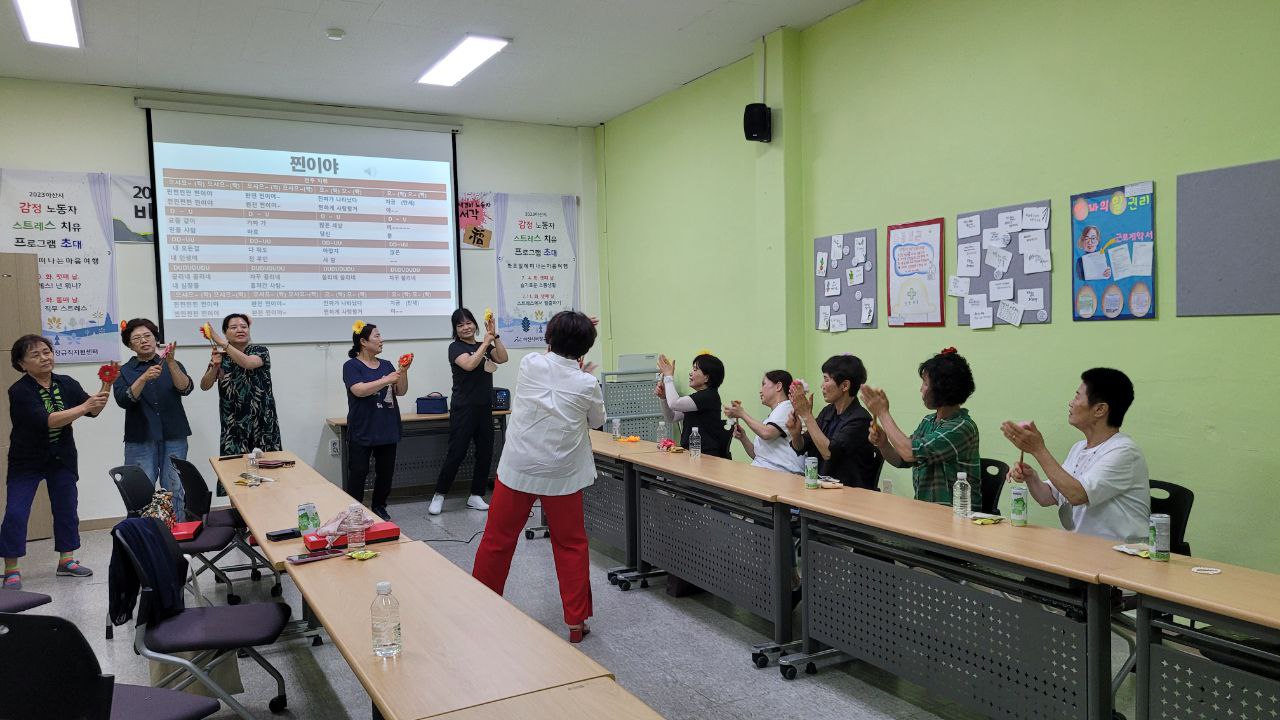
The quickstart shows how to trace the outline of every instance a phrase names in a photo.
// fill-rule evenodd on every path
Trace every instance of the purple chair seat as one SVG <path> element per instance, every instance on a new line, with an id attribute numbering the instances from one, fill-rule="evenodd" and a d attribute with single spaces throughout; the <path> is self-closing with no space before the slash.
<path id="1" fill-rule="evenodd" d="M 229 650 L 268 644 L 276 640 L 287 623 L 291 610 L 287 604 L 273 602 L 228 606 L 189 608 L 172 617 L 147 627 L 145 640 L 148 648 L 161 654 L 210 649 Z"/>
<path id="2" fill-rule="evenodd" d="M 114 720 L 200 720 L 220 710 L 220 703 L 214 699 L 171 690 L 132 685 L 115 684 L 113 688 L 113 697 L 110 717 Z"/>
<path id="3" fill-rule="evenodd" d="M 234 508 L 223 508 L 211 510 L 205 516 L 204 522 L 207 527 L 223 527 L 244 528 L 246 525 L 240 513 Z"/>
<path id="4" fill-rule="evenodd" d="M 230 527 L 206 527 L 202 528 L 198 535 L 191 540 L 178 542 L 178 546 L 183 554 L 202 554 L 221 550 L 231 543 L 235 535 L 235 530 Z"/>
<path id="5" fill-rule="evenodd" d="M 16 613 L 25 611 L 51 602 L 51 597 L 44 594 L 18 590 L 0 590 L 0 612 L 7 613 Z"/>

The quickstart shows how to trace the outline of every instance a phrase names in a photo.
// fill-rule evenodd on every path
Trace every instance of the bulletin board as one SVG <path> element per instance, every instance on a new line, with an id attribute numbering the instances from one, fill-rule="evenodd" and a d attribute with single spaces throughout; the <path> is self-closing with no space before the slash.
<path id="1" fill-rule="evenodd" d="M 956 217 L 957 239 L 957 261 L 948 280 L 947 294 L 957 299 L 957 312 L 960 325 L 980 329 L 1001 325 L 1041 324 L 1051 322 L 1051 282 L 1052 276 L 1051 203 L 1048 199 L 961 214 Z"/>
<path id="2" fill-rule="evenodd" d="M 1072 240 L 1073 318 L 1078 321 L 1140 319 L 1154 318 L 1156 314 L 1154 272 L 1154 182 L 1146 181 L 1072 196 Z"/>
<path id="3" fill-rule="evenodd" d="M 819 331 L 838 332 L 849 330 L 876 328 L 877 324 L 876 314 L 877 280 L 875 271 L 877 240 L 877 230 L 872 229 L 815 238 L 813 254 L 815 278 L 815 326 Z"/>
<path id="4" fill-rule="evenodd" d="M 944 247 L 944 218 L 888 226 L 887 236 L 886 273 L 887 282 L 888 324 L 892 327 L 916 327 L 941 326 L 945 324 L 943 251 Z"/>
<path id="5" fill-rule="evenodd" d="M 1280 314 L 1280 283 L 1276 283 L 1276 272 L 1280 265 L 1280 244 L 1277 240 L 1280 222 L 1280 160 L 1264 162 L 1181 175 L 1177 179 L 1177 316 Z"/>

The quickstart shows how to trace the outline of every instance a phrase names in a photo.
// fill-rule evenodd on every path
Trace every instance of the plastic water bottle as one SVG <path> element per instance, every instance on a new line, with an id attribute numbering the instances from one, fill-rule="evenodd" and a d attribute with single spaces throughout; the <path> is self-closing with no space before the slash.
<path id="1" fill-rule="evenodd" d="M 348 509 L 347 515 L 343 523 L 343 530 L 347 537 L 347 550 L 351 551 L 365 548 L 365 528 L 363 507 L 358 503 L 352 503 Z"/>
<path id="2" fill-rule="evenodd" d="M 967 518 L 971 515 L 971 487 L 967 479 L 967 474 L 963 472 L 957 473 L 957 478 L 953 488 L 953 510 L 954 514 L 960 517 Z"/>
<path id="3" fill-rule="evenodd" d="M 689 449 L 690 457 L 695 459 L 700 458 L 702 447 L 702 439 L 700 433 L 699 428 L 695 427 L 691 429 L 689 440 Z"/>
<path id="4" fill-rule="evenodd" d="M 893 493 L 893 478 L 885 477 L 880 480 L 880 490 L 882 493 L 892 495 Z"/>
<path id="5" fill-rule="evenodd" d="M 376 656 L 385 658 L 398 656 L 402 648 L 401 627 L 398 600 L 391 594 L 391 584 L 388 580 L 376 583 L 377 595 L 371 607 L 373 648 Z"/>
<path id="6" fill-rule="evenodd" d="M 259 458 L 263 455 L 263 451 L 259 448 L 253 448 L 248 456 L 248 467 L 251 469 L 257 469 L 259 466 Z"/>
<path id="7" fill-rule="evenodd" d="M 614 440 L 618 440 L 621 436 L 621 421 L 618 417 L 611 420 L 611 433 Z"/>
<path id="8" fill-rule="evenodd" d="M 658 420 L 655 438 L 655 442 L 659 443 L 668 438 L 668 433 L 666 421 Z"/>

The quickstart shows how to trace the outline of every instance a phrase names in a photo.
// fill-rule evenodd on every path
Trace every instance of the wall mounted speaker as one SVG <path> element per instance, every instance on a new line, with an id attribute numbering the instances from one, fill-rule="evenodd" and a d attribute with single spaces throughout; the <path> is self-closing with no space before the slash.
<path id="1" fill-rule="evenodd" d="M 745 106 L 744 115 L 744 135 L 747 140 L 767 143 L 771 141 L 771 110 L 765 103 L 752 103 Z"/>

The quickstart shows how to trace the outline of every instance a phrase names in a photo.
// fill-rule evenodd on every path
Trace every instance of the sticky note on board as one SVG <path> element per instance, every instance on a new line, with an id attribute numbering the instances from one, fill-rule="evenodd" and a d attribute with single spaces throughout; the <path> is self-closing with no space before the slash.
<path id="1" fill-rule="evenodd" d="M 968 313 L 969 318 L 970 328 L 975 330 L 980 329 L 989 329 L 993 327 L 993 311 L 989 306 L 974 310 Z"/>
<path id="2" fill-rule="evenodd" d="M 961 239 L 978 236 L 982 232 L 980 215 L 972 215 L 957 219 L 957 238 Z"/>
<path id="3" fill-rule="evenodd" d="M 1153 274 L 1154 242 L 1133 242 L 1131 250 L 1131 256 L 1132 266 L 1131 271 L 1134 276 L 1149 276 Z"/>
<path id="4" fill-rule="evenodd" d="M 831 278 L 824 281 L 824 297 L 839 296 L 841 291 L 840 289 L 839 278 Z"/>
<path id="5" fill-rule="evenodd" d="M 828 330 L 831 314 L 831 307 L 828 305 L 823 305 L 818 307 L 819 311 L 818 323 L 817 330 Z"/>
<path id="6" fill-rule="evenodd" d="M 862 302 L 861 324 L 867 325 L 873 322 L 875 310 L 875 298 L 864 298 Z"/>
<path id="7" fill-rule="evenodd" d="M 1004 248 L 1008 246 L 1011 240 L 1010 233 L 998 228 L 991 228 L 982 231 L 982 246 L 984 249 L 997 248 Z"/>
<path id="8" fill-rule="evenodd" d="M 977 277 L 981 275 L 981 246 L 979 242 L 962 243 L 957 246 L 957 266 L 956 275 L 963 277 Z"/>
<path id="9" fill-rule="evenodd" d="M 1009 251 L 998 248 L 993 248 L 986 251 L 985 264 L 1002 273 L 1007 272 L 1013 256 Z"/>
<path id="10" fill-rule="evenodd" d="M 1106 256 L 1100 252 L 1094 252 L 1081 256 L 1082 267 L 1085 280 L 1101 280 L 1109 278 L 1111 273 L 1107 263 Z"/>
<path id="11" fill-rule="evenodd" d="M 848 286 L 862 285 L 864 281 L 864 267 L 858 263 L 853 266 L 846 269 L 846 281 Z"/>
<path id="12" fill-rule="evenodd" d="M 996 310 L 996 317 L 1001 320 L 1016 327 L 1021 325 L 1023 310 L 1018 304 L 1007 301 L 1001 301 Z"/>
<path id="13" fill-rule="evenodd" d="M 837 332 L 843 332 L 847 330 L 846 316 L 843 312 L 839 314 L 833 314 L 830 319 L 830 331 L 834 333 Z"/>
<path id="14" fill-rule="evenodd" d="M 999 213 L 997 217 L 997 227 L 1002 231 L 1006 233 L 1013 233 L 1022 230 L 1022 210 L 1016 210 Z"/>
<path id="15" fill-rule="evenodd" d="M 853 263 L 862 263 L 866 261 L 867 249 L 867 236 L 856 236 L 853 241 Z"/>
<path id="16" fill-rule="evenodd" d="M 1017 304 L 1025 311 L 1036 311 L 1044 309 L 1044 290 L 1041 288 L 1031 288 L 1017 290 Z"/>
<path id="17" fill-rule="evenodd" d="M 1134 274 L 1128 244 L 1121 244 L 1116 246 L 1109 248 L 1107 253 L 1113 270 L 1113 279 L 1118 280 L 1130 277 Z"/>
<path id="18" fill-rule="evenodd" d="M 825 252 L 819 252 L 816 254 L 815 269 L 815 275 L 819 277 L 825 277 L 827 272 L 828 258 L 828 254 Z"/>
<path id="19" fill-rule="evenodd" d="M 1012 302 L 1014 295 L 1014 278 L 1005 278 L 989 282 L 989 300 L 993 302 L 1007 300 Z"/>
<path id="20" fill-rule="evenodd" d="M 1047 248 L 1046 241 L 1046 235 L 1043 229 L 1036 230 L 1026 230 L 1018 234 L 1018 250 L 1020 254 L 1024 255 L 1033 250 L 1044 250 Z"/>
<path id="21" fill-rule="evenodd" d="M 1049 225 L 1050 215 L 1050 207 L 1046 206 L 1035 206 L 1031 207 L 1024 207 L 1022 211 L 1022 230 L 1047 229 Z"/>
<path id="22" fill-rule="evenodd" d="M 1023 272 L 1028 275 L 1039 273 L 1050 272 L 1052 268 L 1051 253 L 1046 249 L 1044 250 L 1036 250 L 1030 251 L 1023 256 Z"/>
<path id="23" fill-rule="evenodd" d="M 966 314 L 972 314 L 976 311 L 988 307 L 987 298 L 986 294 L 970 294 L 964 298 L 964 305 Z"/>
<path id="24" fill-rule="evenodd" d="M 970 282 L 970 278 L 966 277 L 953 276 L 949 276 L 948 284 L 948 288 L 947 292 L 949 296 L 958 297 L 964 297 L 969 294 Z"/>

